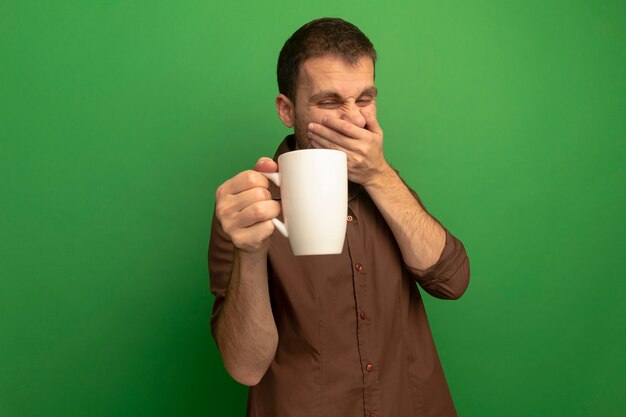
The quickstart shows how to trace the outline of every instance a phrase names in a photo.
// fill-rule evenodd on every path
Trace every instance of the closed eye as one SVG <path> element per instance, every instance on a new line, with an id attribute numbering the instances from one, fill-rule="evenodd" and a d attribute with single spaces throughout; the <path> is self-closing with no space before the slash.
<path id="1" fill-rule="evenodd" d="M 333 108 L 338 107 L 342 104 L 337 101 L 333 100 L 326 100 L 319 102 L 318 105 L 323 108 Z"/>

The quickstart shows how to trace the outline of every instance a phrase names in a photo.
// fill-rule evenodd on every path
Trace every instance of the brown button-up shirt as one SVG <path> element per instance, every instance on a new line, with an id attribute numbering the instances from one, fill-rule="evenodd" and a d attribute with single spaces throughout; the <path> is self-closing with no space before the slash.
<path id="1" fill-rule="evenodd" d="M 350 183 L 346 239 L 341 255 L 307 256 L 294 257 L 288 241 L 276 231 L 272 237 L 268 256 L 269 290 L 279 341 L 275 357 L 260 383 L 249 390 L 248 416 L 271 417 L 329 416 L 344 417 L 361 416 L 404 417 L 457 416 L 435 347 L 417 283 L 428 293 L 439 298 L 453 299 L 461 296 L 469 282 L 469 263 L 463 244 L 446 230 L 446 243 L 439 260 L 427 270 L 422 271 L 406 266 L 391 230 L 363 187 Z M 215 297 L 211 322 L 221 313 L 232 267 L 233 246 L 214 218 L 209 253 L 211 290 Z M 296 147 L 290 135 L 280 146 L 275 157 Z M 280 199 L 279 189 L 271 187 L 274 199 Z"/>

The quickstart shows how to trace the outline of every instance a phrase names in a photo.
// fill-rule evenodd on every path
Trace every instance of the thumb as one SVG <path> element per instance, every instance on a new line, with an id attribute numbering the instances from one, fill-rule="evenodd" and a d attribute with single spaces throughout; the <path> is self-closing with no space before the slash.
<path id="1" fill-rule="evenodd" d="M 255 165 L 254 170 L 260 172 L 264 172 L 269 173 L 276 172 L 278 169 L 278 165 L 272 159 L 265 157 L 263 157 L 259 159 Z"/>

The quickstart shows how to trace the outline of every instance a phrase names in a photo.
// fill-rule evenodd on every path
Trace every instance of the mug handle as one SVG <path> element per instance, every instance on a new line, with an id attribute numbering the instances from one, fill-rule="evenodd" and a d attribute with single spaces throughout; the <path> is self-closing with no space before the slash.
<path id="1" fill-rule="evenodd" d="M 286 238 L 288 238 L 288 231 L 286 225 L 282 222 L 276 218 L 273 218 L 272 221 L 277 230 Z M 280 187 L 281 183 L 281 176 L 279 172 L 269 173 L 259 172 L 271 181 L 277 186 Z"/>

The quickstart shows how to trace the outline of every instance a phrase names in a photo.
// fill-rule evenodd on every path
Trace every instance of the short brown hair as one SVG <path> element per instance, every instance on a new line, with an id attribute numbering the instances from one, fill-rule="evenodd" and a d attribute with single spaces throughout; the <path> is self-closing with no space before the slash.
<path id="1" fill-rule="evenodd" d="M 330 55 L 339 57 L 353 65 L 362 57 L 370 57 L 375 65 L 377 54 L 371 42 L 364 33 L 359 30 L 356 26 L 340 18 L 321 18 L 312 21 L 299 28 L 284 44 L 279 55 L 277 69 L 277 76 L 279 91 L 291 100 L 295 100 L 299 71 L 303 62 L 310 58 Z"/>

